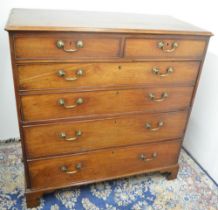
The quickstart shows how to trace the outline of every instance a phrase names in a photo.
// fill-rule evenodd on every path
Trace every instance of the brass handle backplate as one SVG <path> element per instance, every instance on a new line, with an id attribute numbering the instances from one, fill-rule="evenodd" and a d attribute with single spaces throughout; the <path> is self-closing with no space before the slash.
<path id="1" fill-rule="evenodd" d="M 170 67 L 166 69 L 166 73 L 161 73 L 159 68 L 155 67 L 153 68 L 152 69 L 152 73 L 161 77 L 165 77 L 173 73 L 174 72 L 174 68 L 172 67 Z"/>
<path id="2" fill-rule="evenodd" d="M 148 158 L 145 154 L 140 154 L 139 158 L 145 162 L 148 162 L 153 160 L 157 158 L 158 155 L 157 152 L 155 152 L 150 155 L 152 156 Z"/>
<path id="3" fill-rule="evenodd" d="M 66 99 L 62 99 L 62 98 L 58 100 L 59 105 L 60 105 L 67 109 L 71 109 L 77 107 L 79 105 L 83 104 L 84 102 L 83 98 L 78 98 L 75 102 L 75 104 L 71 105 L 66 105 L 65 100 Z"/>
<path id="4" fill-rule="evenodd" d="M 61 166 L 60 169 L 61 171 L 67 174 L 70 174 L 71 175 L 76 173 L 80 171 L 82 167 L 82 164 L 81 163 L 77 163 L 75 166 L 75 170 L 71 170 L 71 172 L 66 165 Z"/>
<path id="5" fill-rule="evenodd" d="M 160 41 L 159 43 L 158 41 L 157 47 L 161 49 L 162 49 L 163 53 L 164 52 L 170 53 L 173 52 L 178 48 L 179 44 L 177 42 L 173 42 L 172 41 L 171 46 L 168 42 Z M 168 46 L 170 45 L 170 49 Z"/>
<path id="6" fill-rule="evenodd" d="M 79 131 L 75 131 L 75 136 L 73 137 L 68 137 L 66 133 L 65 132 L 61 132 L 59 135 L 60 138 L 67 141 L 73 141 L 78 140 L 78 138 L 82 136 L 82 131 L 78 130 Z"/>
<path id="7" fill-rule="evenodd" d="M 149 96 L 150 100 L 157 102 L 159 102 L 164 101 L 167 97 L 168 99 L 168 95 L 169 96 L 167 92 L 164 92 L 162 93 L 160 98 L 156 98 L 155 94 L 151 93 L 149 93 Z"/>
<path id="8" fill-rule="evenodd" d="M 146 128 L 151 131 L 157 131 L 162 127 L 164 126 L 164 122 L 163 121 L 159 121 L 157 124 L 157 127 L 153 128 L 152 127 L 151 123 L 147 122 L 145 125 Z"/>
<path id="9" fill-rule="evenodd" d="M 63 40 L 57 40 L 56 45 L 56 46 L 58 49 L 62 49 L 66 52 L 75 52 L 84 47 L 84 44 L 82 40 L 79 40 L 75 42 L 75 47 L 74 49 L 70 48 L 72 49 L 67 49 L 65 48 L 65 44 Z"/>
<path id="10" fill-rule="evenodd" d="M 80 77 L 84 75 L 84 73 L 83 69 L 79 69 L 75 72 L 76 76 L 74 77 L 67 77 L 66 72 L 63 70 L 59 70 L 57 73 L 58 76 L 64 78 L 64 80 L 69 81 L 74 81 L 78 79 Z"/>

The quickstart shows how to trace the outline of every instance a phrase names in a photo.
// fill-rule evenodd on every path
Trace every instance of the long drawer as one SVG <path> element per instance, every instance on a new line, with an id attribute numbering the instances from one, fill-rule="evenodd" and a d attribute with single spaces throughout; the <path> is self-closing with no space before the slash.
<path id="1" fill-rule="evenodd" d="M 28 158 L 35 158 L 56 155 L 75 153 L 104 148 L 128 145 L 132 145 L 142 143 L 159 141 L 169 139 L 180 138 L 183 134 L 188 112 L 182 111 L 184 112 L 175 112 L 159 114 L 147 114 L 108 119 L 104 120 L 99 120 L 75 122 L 70 122 L 31 126 L 24 126 L 23 131 L 24 135 L 26 152 Z"/>
<path id="2" fill-rule="evenodd" d="M 181 141 L 179 140 L 173 140 L 175 141 L 153 144 L 146 144 L 137 146 L 125 147 L 117 149 L 107 149 L 107 150 L 91 152 L 82 154 L 42 160 L 28 161 L 28 165 L 31 183 L 31 187 L 35 189 L 39 188 L 60 187 L 76 184 L 80 184 L 90 182 L 95 182 L 100 180 L 109 179 L 145 172 L 151 170 L 174 165 L 177 163 Z"/>
<path id="3" fill-rule="evenodd" d="M 17 66 L 19 78 L 19 90 L 59 89 L 64 88 L 84 88 L 120 85 L 127 85 L 148 84 L 152 85 L 167 84 L 194 84 L 198 73 L 199 66 L 199 62 L 136 62 L 134 63 L 81 63 L 59 64 L 41 64 L 21 65 Z"/>
<path id="4" fill-rule="evenodd" d="M 21 97 L 23 118 L 24 121 L 34 121 L 52 119 L 71 118 L 69 117 L 89 116 L 105 114 L 112 114 L 128 112 L 157 112 L 174 110 L 188 108 L 192 95 L 193 87 L 162 87 L 160 88 L 146 88 L 142 89 L 120 90 L 101 91 L 72 93 L 59 93 L 32 95 L 25 95 Z"/>

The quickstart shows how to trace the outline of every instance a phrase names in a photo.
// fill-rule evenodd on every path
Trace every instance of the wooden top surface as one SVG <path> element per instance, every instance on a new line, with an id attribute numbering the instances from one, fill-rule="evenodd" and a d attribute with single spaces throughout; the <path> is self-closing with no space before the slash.
<path id="1" fill-rule="evenodd" d="M 192 25 L 169 16 L 154 15 L 134 14 L 123 13 L 103 12 L 77 11 L 46 10 L 26 9 L 13 9 L 9 17 L 8 22 L 5 28 L 8 31 L 68 31 L 93 32 L 126 33 L 134 33 L 157 34 L 177 34 L 200 35 L 213 35 L 209 32 L 201 29 L 197 27 Z"/>

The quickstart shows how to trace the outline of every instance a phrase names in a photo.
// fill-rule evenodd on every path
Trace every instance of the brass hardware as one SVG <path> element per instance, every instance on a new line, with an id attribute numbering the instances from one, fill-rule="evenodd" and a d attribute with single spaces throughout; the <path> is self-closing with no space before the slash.
<path id="1" fill-rule="evenodd" d="M 62 40 L 58 40 L 56 43 L 56 47 L 60 49 L 64 47 L 64 42 Z"/>
<path id="2" fill-rule="evenodd" d="M 146 158 L 148 157 L 144 154 L 140 154 L 139 158 L 144 161 L 147 162 L 151 161 L 157 158 L 158 155 L 157 152 L 153 152 L 155 153 L 152 153 L 151 158 Z"/>
<path id="3" fill-rule="evenodd" d="M 58 75 L 59 77 L 63 77 L 66 81 L 74 81 L 78 79 L 80 77 L 84 75 L 84 73 L 83 69 L 79 69 L 75 72 L 76 76 L 77 77 L 66 77 L 66 74 L 64 70 L 60 70 L 58 71 Z"/>
<path id="4" fill-rule="evenodd" d="M 73 137 L 67 137 L 67 134 L 65 132 L 61 132 L 59 135 L 60 138 L 65 140 L 68 141 L 73 141 L 77 140 L 81 135 L 82 137 L 82 131 L 78 130 L 79 131 L 75 131 L 75 136 Z"/>
<path id="5" fill-rule="evenodd" d="M 152 101 L 159 102 L 164 101 L 167 97 L 168 99 L 168 95 L 169 96 L 167 92 L 164 92 L 162 93 L 160 98 L 156 98 L 155 95 L 156 94 L 150 93 L 149 92 L 149 97 Z"/>
<path id="6" fill-rule="evenodd" d="M 157 131 L 162 127 L 164 126 L 164 122 L 163 121 L 159 121 L 157 124 L 157 127 L 153 128 L 152 129 L 151 123 L 147 122 L 145 125 L 145 127 L 151 131 Z"/>
<path id="7" fill-rule="evenodd" d="M 83 76 L 84 74 L 84 73 L 83 69 L 79 69 L 76 71 L 76 75 L 79 76 Z"/>
<path id="8" fill-rule="evenodd" d="M 57 40 L 56 45 L 56 46 L 58 49 L 62 49 L 66 52 L 75 52 L 79 50 L 79 49 L 84 47 L 84 44 L 82 40 L 79 40 L 75 42 L 75 47 L 77 48 L 73 49 L 67 49 L 65 48 L 65 44 L 63 40 Z"/>
<path id="9" fill-rule="evenodd" d="M 159 43 L 158 41 L 157 47 L 163 50 L 163 51 L 168 53 L 173 52 L 177 49 L 175 48 L 179 48 L 177 47 L 179 46 L 177 42 L 172 42 L 171 47 L 169 50 L 166 46 L 168 46 L 168 43 L 163 42 L 165 41 L 160 41 Z"/>
<path id="10" fill-rule="evenodd" d="M 67 105 L 65 104 L 65 100 L 63 99 L 59 99 L 58 101 L 59 105 L 63 106 L 64 108 L 69 109 L 77 107 L 79 105 L 83 104 L 84 102 L 83 98 L 78 98 L 75 102 L 75 104 L 71 105 Z"/>
<path id="11" fill-rule="evenodd" d="M 67 166 L 64 165 L 60 167 L 60 170 L 65 173 L 68 174 L 74 174 L 80 171 L 82 167 L 82 164 L 81 163 L 77 163 L 75 166 L 75 169 L 77 170 L 69 171 Z"/>
<path id="12" fill-rule="evenodd" d="M 169 75 L 174 72 L 174 68 L 172 67 L 170 67 L 166 69 L 166 73 L 160 73 L 160 69 L 155 67 L 153 69 L 152 67 L 152 72 L 156 75 L 161 76 L 159 77 L 164 77 Z"/>

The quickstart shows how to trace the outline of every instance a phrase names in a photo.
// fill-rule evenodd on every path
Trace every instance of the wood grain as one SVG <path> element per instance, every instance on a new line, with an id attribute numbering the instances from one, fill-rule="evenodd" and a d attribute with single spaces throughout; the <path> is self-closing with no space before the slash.
<path id="1" fill-rule="evenodd" d="M 195 83 L 195 82 L 199 67 L 199 62 L 160 62 L 145 62 L 123 63 L 80 63 L 58 64 L 43 64 L 21 65 L 18 66 L 19 84 L 19 90 L 36 90 L 51 89 L 74 88 L 84 88 L 101 87 L 125 85 L 147 84 L 151 85 L 170 84 L 184 84 L 191 85 Z M 157 75 L 152 72 L 152 68 L 158 68 L 161 74 L 166 74 L 167 70 L 170 67 L 174 68 L 174 72 L 164 77 Z M 65 71 L 65 77 L 57 76 L 60 70 Z M 83 70 L 84 75 L 80 76 L 77 76 L 78 70 Z M 66 78 L 74 78 L 78 77 L 78 79 L 73 81 L 67 81 Z"/>
<path id="2" fill-rule="evenodd" d="M 28 159 L 43 157 L 54 155 L 68 154 L 93 150 L 117 146 L 133 145 L 142 143 L 158 141 L 177 138 L 181 137 L 183 134 L 185 124 L 187 116 L 187 112 L 171 112 L 173 113 L 153 114 L 148 114 L 132 116 L 127 117 L 127 116 L 105 120 L 82 121 L 76 122 L 60 123 L 35 126 L 26 126 L 23 128 L 24 132 L 26 149 L 28 155 Z M 77 140 L 71 141 L 67 141 L 66 139 L 60 138 L 60 133 L 64 132 L 68 138 L 76 136 L 75 131 L 81 131 L 82 135 Z M 146 123 L 150 123 L 153 127 L 157 127 L 157 123 L 161 121 L 165 123 L 158 131 L 152 131 L 146 128 Z"/>
<path id="3" fill-rule="evenodd" d="M 45 37 L 40 35 L 30 36 L 19 36 L 15 38 L 15 48 L 16 58 L 19 59 L 62 59 L 91 58 L 102 57 L 100 58 L 109 57 L 119 57 L 120 49 L 120 44 L 121 40 L 112 36 L 108 37 L 100 36 L 95 36 L 83 34 L 76 34 L 63 34 L 59 36 L 53 37 L 54 36 L 49 37 Z M 66 50 L 73 49 L 73 50 L 77 49 L 79 51 L 71 52 L 66 52 L 62 49 L 56 48 L 56 42 L 61 39 L 64 42 Z M 76 48 L 75 43 L 79 40 L 83 41 L 84 45 L 84 48 Z"/>
<path id="4" fill-rule="evenodd" d="M 157 57 L 155 58 L 162 57 L 183 57 L 183 58 L 187 57 L 191 58 L 192 57 L 197 57 L 201 58 L 203 54 L 206 44 L 207 43 L 203 40 L 187 40 L 169 39 L 162 37 L 163 38 L 156 39 L 150 40 L 152 39 L 126 39 L 125 47 L 124 52 L 125 57 Z M 167 44 L 168 44 L 168 48 L 167 46 L 166 49 L 172 49 L 172 45 L 173 41 L 178 43 L 178 47 L 172 52 L 164 52 L 162 49 L 158 48 L 158 42 L 159 42 L 162 41 Z"/>
<path id="5" fill-rule="evenodd" d="M 79 181 L 85 181 L 94 180 L 102 178 L 106 176 L 109 178 L 134 172 L 139 173 L 154 168 L 162 167 L 176 164 L 178 159 L 178 152 L 180 148 L 180 141 L 172 141 L 170 142 L 161 143 L 155 144 L 148 144 L 136 146 L 120 148 L 118 149 L 109 149 L 104 151 L 100 151 L 92 152 L 84 154 L 65 157 L 55 158 L 44 160 L 40 160 L 32 161 L 28 162 L 31 180 L 31 185 L 33 189 L 37 189 L 49 187 L 54 186 L 58 186 L 65 187 L 63 186 L 75 183 Z M 69 171 L 75 171 L 75 165 L 79 163 L 82 165 L 81 169 L 76 173 L 71 175 L 63 172 L 59 169 L 63 166 L 69 167 Z M 157 158 L 153 160 L 146 162 L 140 159 L 140 154 L 145 154 L 149 159 L 155 151 L 157 154 Z"/>
<path id="6" fill-rule="evenodd" d="M 22 143 L 26 182 L 26 194 L 27 207 L 33 207 L 39 205 L 39 198 L 45 193 L 65 187 L 76 186 L 149 172 L 169 173 L 168 179 L 175 179 L 179 169 L 178 158 L 197 87 L 211 33 L 168 16 L 138 15 L 92 12 L 13 9 L 5 29 L 9 31 L 11 56 L 18 117 Z M 84 68 L 85 75 L 70 83 L 57 76 L 57 71 L 61 69 L 70 77 L 74 76 L 78 68 Z M 56 41 L 60 39 L 64 41 L 66 49 L 73 48 L 76 41 L 80 40 L 84 41 L 84 47 L 73 53 L 66 52 L 56 47 Z M 66 132 L 68 137 L 72 137 L 77 129 L 82 129 L 82 134 L 77 141 L 71 142 L 61 140 L 57 137 L 60 132 Z M 74 109 L 66 109 L 58 104 L 58 99 L 64 98 L 66 105 L 72 105 L 78 97 L 82 97 L 85 102 Z M 159 68 L 162 74 L 171 66 L 174 68 L 174 73 L 162 78 L 150 72 L 153 67 Z M 163 102 L 154 102 L 149 99 L 148 94 L 153 93 L 158 99 L 164 91 L 170 95 Z M 76 174 L 70 175 L 60 170 L 60 166 L 65 166 L 70 170 L 75 170 L 76 163 L 81 163 L 82 167 Z M 153 128 L 160 120 L 164 122 L 163 126 L 156 132 L 149 131 L 144 125 L 148 120 Z M 167 50 L 171 49 L 173 42 L 178 42 L 178 47 L 172 52 L 165 52 L 157 46 L 159 41 L 163 41 Z M 142 154 L 151 161 L 144 161 L 138 157 Z M 153 152 L 157 152 L 157 159 L 152 156 Z"/>
<path id="7" fill-rule="evenodd" d="M 181 109 L 187 108 L 190 102 L 193 88 L 191 87 L 177 87 L 173 88 L 169 87 L 164 87 L 160 88 L 150 88 L 130 90 L 99 91 L 93 92 L 71 93 L 39 95 L 27 95 L 21 97 L 22 104 L 23 120 L 26 121 L 36 121 L 50 119 L 57 119 L 73 117 L 93 115 L 99 115 L 121 113 L 132 112 L 136 111 L 153 112 L 157 111 L 160 112 Z M 76 107 L 71 109 L 68 109 L 58 103 L 60 99 L 64 99 L 66 105 L 75 105 L 78 98 L 82 98 L 84 102 Z M 149 96 L 149 92 L 155 94 L 155 97 L 160 98 L 164 92 L 167 92 L 169 96 L 164 101 L 160 102 L 156 102 L 151 100 Z"/>
<path id="8" fill-rule="evenodd" d="M 11 13 L 6 26 L 5 29 L 9 31 L 54 31 L 67 31 L 82 32 L 80 31 L 90 32 L 127 33 L 131 33 L 162 34 L 181 34 L 186 35 L 190 34 L 194 35 L 211 36 L 212 33 L 199 28 L 190 24 L 169 16 L 159 15 L 131 14 L 126 13 L 104 12 L 80 11 L 74 11 L 48 10 L 26 9 L 13 9 Z"/>

